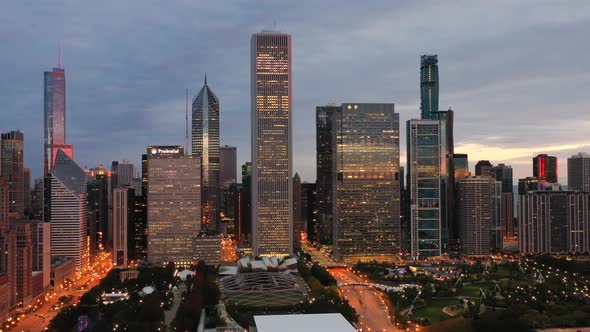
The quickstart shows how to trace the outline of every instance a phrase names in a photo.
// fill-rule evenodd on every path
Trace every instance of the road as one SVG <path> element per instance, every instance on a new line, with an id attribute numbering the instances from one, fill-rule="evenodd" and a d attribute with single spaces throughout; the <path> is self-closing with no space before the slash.
<path id="1" fill-rule="evenodd" d="M 112 267 L 111 255 L 107 253 L 103 253 L 97 261 L 84 270 L 77 273 L 72 286 L 62 289 L 57 289 L 49 295 L 48 300 L 41 304 L 36 312 L 32 312 L 24 315 L 21 319 L 10 331 L 16 331 L 33 332 L 42 331 L 48 326 L 51 319 L 56 316 L 59 310 L 51 310 L 51 307 L 59 302 L 59 298 L 63 296 L 72 296 L 73 298 L 69 304 L 73 304 L 87 291 L 98 284 L 101 279 L 105 277 Z M 84 285 L 86 285 L 83 290 L 78 289 Z"/>
<path id="2" fill-rule="evenodd" d="M 400 331 L 394 324 L 390 316 L 389 310 L 383 297 L 383 293 L 380 290 L 364 286 L 347 286 L 342 288 L 345 297 L 349 302 L 351 306 L 355 308 L 359 317 L 359 322 L 357 325 L 357 331 L 385 332 L 386 331 Z M 330 269 L 329 271 L 336 279 L 339 284 L 342 283 L 367 282 L 347 269 L 341 268 L 337 269 Z"/>

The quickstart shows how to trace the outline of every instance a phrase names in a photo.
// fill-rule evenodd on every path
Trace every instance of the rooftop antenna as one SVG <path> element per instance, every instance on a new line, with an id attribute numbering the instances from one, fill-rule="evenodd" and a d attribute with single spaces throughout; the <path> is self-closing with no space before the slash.
<path id="1" fill-rule="evenodd" d="M 205 71 L 205 74 L 204 85 L 207 85 L 207 74 Z"/>
<path id="2" fill-rule="evenodd" d="M 273 29 L 276 31 L 276 18 L 274 21 Z"/>
<path id="3" fill-rule="evenodd" d="M 57 68 L 60 69 L 61 69 L 61 41 L 59 41 L 58 44 L 58 63 Z"/>
<path id="4" fill-rule="evenodd" d="M 186 144 L 185 151 L 185 155 L 189 155 L 188 151 L 189 149 L 189 127 L 188 120 L 189 122 L 188 111 L 188 87 L 186 90 L 186 99 L 185 118 L 185 134 Z M 206 81 L 206 76 L 205 78 L 205 83 Z"/>

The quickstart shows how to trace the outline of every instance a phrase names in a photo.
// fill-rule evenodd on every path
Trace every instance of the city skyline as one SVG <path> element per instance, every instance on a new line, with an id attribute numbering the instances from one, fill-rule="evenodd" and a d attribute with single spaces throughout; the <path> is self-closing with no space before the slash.
<path id="1" fill-rule="evenodd" d="M 364 6 L 342 6 L 334 17 L 324 22 L 326 12 L 334 9 L 328 2 L 307 7 L 301 4 L 269 5 L 245 11 L 239 4 L 226 4 L 222 7 L 199 4 L 171 7 L 171 20 L 149 5 L 130 22 L 125 22 L 126 12 L 134 9 L 133 4 L 123 8 L 110 22 L 116 29 L 104 27 L 96 18 L 95 11 L 72 5 L 39 7 L 30 13 L 25 5 L 13 5 L 1 14 L 2 38 L 12 45 L 0 58 L 10 84 L 4 87 L 0 101 L 12 112 L 5 112 L 2 121 L 12 126 L 1 130 L 22 129 L 27 137 L 25 164 L 33 168 L 34 179 L 42 173 L 42 131 L 42 72 L 57 65 L 58 42 L 62 43 L 62 66 L 68 70 L 67 103 L 68 142 L 76 146 L 76 160 L 82 167 L 108 163 L 112 160 L 131 159 L 138 167 L 140 151 L 153 142 L 152 135 L 162 144 L 184 143 L 184 92 L 186 87 L 196 87 L 207 71 L 226 110 L 222 117 L 221 143 L 238 146 L 238 165 L 249 160 L 249 129 L 240 126 L 248 120 L 248 35 L 272 26 L 272 18 L 276 18 L 278 29 L 290 33 L 296 41 L 294 75 L 298 78 L 294 83 L 294 168 L 306 182 L 315 180 L 313 139 L 315 106 L 341 100 L 396 103 L 402 122 L 419 114 L 419 55 L 436 53 L 439 59 L 441 108 L 452 106 L 456 113 L 456 153 L 469 153 L 470 167 L 481 158 L 514 166 L 515 179 L 530 175 L 530 158 L 539 153 L 557 155 L 560 169 L 565 170 L 567 157 L 590 149 L 582 134 L 588 127 L 587 120 L 573 128 L 566 122 L 589 104 L 582 88 L 586 79 L 580 74 L 588 65 L 578 60 L 577 54 L 584 54 L 583 27 L 588 22 L 587 3 L 535 4 L 535 10 L 527 18 L 517 14 L 531 5 L 470 5 L 400 4 L 379 3 L 380 13 L 368 20 Z M 436 32 L 425 36 L 416 32 L 412 17 L 434 14 L 467 17 L 465 21 L 439 24 Z M 217 29 L 221 29 L 221 41 L 207 39 L 190 47 L 186 44 Z M 350 26 L 331 22 L 357 14 L 363 17 Z M 511 23 L 491 32 L 487 22 L 495 18 Z M 193 14 L 194 8 L 205 15 L 193 23 L 178 18 Z M 215 20 L 215 24 L 208 25 L 210 17 L 224 12 L 234 20 Z M 62 24 L 46 27 L 41 17 L 60 18 Z M 23 34 L 16 42 L 5 38 L 16 28 Z M 126 44 L 128 40 L 145 40 L 145 34 L 151 34 L 147 45 Z M 162 29 L 138 28 L 141 22 L 152 21 Z M 402 132 L 401 165 L 405 164 L 405 140 Z M 343 44 L 355 50 L 349 54 L 336 52 Z M 530 119 L 532 110 L 543 115 L 544 121 Z M 110 12 L 114 5 L 108 2 L 96 9 Z M 556 88 L 571 81 L 580 82 L 562 90 Z M 362 90 L 363 82 L 373 82 L 375 87 Z M 95 137 L 102 137 L 104 143 L 99 147 L 93 142 Z M 148 56 L 130 52 L 138 46 Z M 101 136 L 105 128 L 112 128 L 112 135 Z M 112 38 L 122 30 L 127 31 L 122 37 Z M 128 144 L 122 147 L 116 143 L 124 139 Z M 178 41 L 179 46 L 167 44 L 171 40 Z M 315 58 L 305 54 L 322 53 Z M 230 73 L 238 79 L 225 79 Z M 559 182 L 566 183 L 564 172 Z M 536 57 L 542 46 L 543 56 Z M 357 61 L 360 56 L 371 61 Z M 487 66 L 476 66 L 484 60 Z M 478 20 L 484 12 L 486 20 Z"/>

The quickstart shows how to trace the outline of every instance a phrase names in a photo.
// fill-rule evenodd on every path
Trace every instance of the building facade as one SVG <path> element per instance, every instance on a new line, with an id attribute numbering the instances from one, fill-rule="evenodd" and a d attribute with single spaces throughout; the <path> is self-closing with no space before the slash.
<path id="1" fill-rule="evenodd" d="M 208 85 L 205 76 L 205 82 L 199 93 L 192 103 L 192 155 L 200 159 L 201 167 L 201 199 L 202 209 L 201 213 L 203 229 L 210 232 L 215 232 L 219 218 L 220 164 L 220 153 L 219 120 L 220 113 L 219 100 Z"/>
<path id="2" fill-rule="evenodd" d="M 87 236 L 87 208 L 86 173 L 64 152 L 60 150 L 58 154 L 53 168 L 50 173 L 50 219 L 50 228 L 51 258 L 64 257 L 73 259 L 77 268 L 84 268 L 89 262 L 89 252 Z"/>
<path id="3" fill-rule="evenodd" d="M 411 256 L 415 259 L 422 259 L 435 256 L 440 256 L 442 252 L 442 243 L 441 232 L 442 228 L 441 217 L 441 182 L 440 178 L 441 170 L 441 155 L 440 122 L 436 120 L 409 120 L 407 124 L 408 146 L 408 173 L 411 210 L 410 232 L 411 240 L 410 248 Z"/>
<path id="4" fill-rule="evenodd" d="M 570 157 L 567 162 L 568 172 L 568 188 L 569 190 L 585 192 L 590 192 L 590 154 L 580 152 L 577 154 Z"/>
<path id="5" fill-rule="evenodd" d="M 262 32 L 253 35 L 251 39 L 251 125 L 252 179 L 252 248 L 255 256 L 285 256 L 293 254 L 292 178 L 292 107 L 291 92 L 292 88 L 291 71 L 291 36 L 278 32 Z"/>
<path id="6" fill-rule="evenodd" d="M 558 162 L 557 157 L 553 156 L 549 156 L 545 154 L 540 154 L 533 158 L 533 176 L 542 181 L 545 181 L 549 183 L 558 183 Z"/>
<path id="7" fill-rule="evenodd" d="M 321 106 L 316 107 L 316 152 L 317 200 L 316 205 L 317 209 L 318 237 L 319 242 L 323 244 L 332 244 L 333 228 L 333 205 L 332 198 L 333 176 L 333 126 L 333 122 L 334 114 L 341 110 L 340 106 L 331 105 Z"/>
<path id="8" fill-rule="evenodd" d="M 346 262 L 367 261 L 391 261 L 400 250 L 399 130 L 399 114 L 394 112 L 394 104 L 370 104 L 344 103 L 333 117 L 333 169 L 333 216 L 334 220 L 333 235 L 334 240 L 333 247 L 335 257 Z"/>
<path id="9" fill-rule="evenodd" d="M 178 266 L 189 266 L 194 263 L 194 239 L 199 235 L 201 228 L 201 174 L 199 157 L 193 156 L 185 156 L 183 146 L 150 146 L 147 150 L 147 163 L 149 178 L 147 189 L 148 239 L 148 261 L 153 264 L 163 265 L 173 261 Z"/>
<path id="10" fill-rule="evenodd" d="M 220 147 L 220 183 L 221 189 L 228 189 L 232 183 L 237 183 L 237 147 L 225 145 Z"/>
<path id="11" fill-rule="evenodd" d="M 25 195 L 24 166 L 23 162 L 24 154 L 24 134 L 19 131 L 12 131 L 10 132 L 1 134 L 0 147 L 0 176 L 6 177 L 8 181 L 9 199 L 9 217 L 15 220 L 21 219 L 24 215 Z"/>
<path id="12" fill-rule="evenodd" d="M 563 191 L 537 191 L 527 193 L 519 196 L 519 220 L 518 236 L 520 252 L 525 254 L 529 253 L 536 254 L 585 253 L 590 251 L 590 226 L 589 222 L 590 204 L 590 193 Z"/>
<path id="13" fill-rule="evenodd" d="M 130 188 L 118 188 L 113 191 L 113 242 L 112 246 L 113 250 L 113 265 L 119 267 L 126 268 L 131 257 L 129 254 L 129 249 L 134 250 L 135 246 L 133 233 L 135 209 L 135 199 L 134 190 Z"/>
<path id="14" fill-rule="evenodd" d="M 73 147 L 66 144 L 66 86 L 65 71 L 58 63 L 58 67 L 50 71 L 44 73 L 44 167 L 44 173 L 46 176 L 53 166 L 58 149 L 62 149 L 69 157 L 73 159 Z"/>
<path id="15" fill-rule="evenodd" d="M 493 175 L 493 169 L 494 167 L 489 160 L 479 160 L 475 166 L 475 175 L 478 176 L 485 176 L 492 177 Z"/>
<path id="16" fill-rule="evenodd" d="M 468 161 L 468 155 L 466 154 L 454 154 L 453 159 L 454 157 L 454 171 L 455 181 L 458 181 L 462 179 L 470 176 Z"/>
<path id="17" fill-rule="evenodd" d="M 301 184 L 301 180 L 297 172 L 293 178 L 293 212 L 292 210 L 293 218 L 293 242 L 294 250 L 298 250 L 301 249 L 301 232 L 303 231 L 302 220 L 302 206 L 301 195 L 302 191 Z"/>

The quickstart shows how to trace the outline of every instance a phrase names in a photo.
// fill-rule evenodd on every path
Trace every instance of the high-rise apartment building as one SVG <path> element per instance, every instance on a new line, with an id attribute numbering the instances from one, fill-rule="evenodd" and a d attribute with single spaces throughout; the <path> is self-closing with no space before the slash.
<path id="1" fill-rule="evenodd" d="M 333 164 L 336 180 L 333 184 L 334 252 L 335 257 L 346 262 L 365 261 L 391 261 L 400 249 L 399 131 L 399 114 L 394 112 L 394 104 L 345 103 L 333 116 Z"/>
<path id="2" fill-rule="evenodd" d="M 414 119 L 407 122 L 408 147 L 407 152 L 409 189 L 411 210 L 410 233 L 411 240 L 410 251 L 413 258 L 420 259 L 441 255 L 443 234 L 445 231 L 441 222 L 443 201 L 441 195 L 441 182 L 442 164 L 441 123 L 437 120 L 418 120 Z"/>
<path id="3" fill-rule="evenodd" d="M 333 230 L 333 204 L 332 200 L 333 178 L 333 157 L 332 150 L 334 145 L 333 128 L 333 122 L 334 114 L 341 110 L 340 106 L 332 105 L 325 106 L 316 106 L 316 169 L 317 199 L 316 206 L 317 210 L 318 236 L 318 240 L 323 244 L 332 244 Z"/>
<path id="4" fill-rule="evenodd" d="M 558 183 L 558 164 L 557 157 L 551 156 L 544 154 L 540 154 L 533 158 L 533 176 L 542 181 L 550 183 Z"/>
<path id="5" fill-rule="evenodd" d="M 501 232 L 499 232 L 499 217 L 500 193 L 501 183 L 490 177 L 486 176 L 478 176 L 464 178 L 457 182 L 458 195 L 457 206 L 457 215 L 459 222 L 461 246 L 461 250 L 464 255 L 475 256 L 485 256 L 490 254 L 492 248 L 501 247 L 502 243 Z"/>
<path id="6" fill-rule="evenodd" d="M 278 32 L 262 32 L 253 35 L 251 39 L 251 116 L 252 126 L 251 130 L 252 174 L 252 245 L 254 256 L 284 256 L 293 254 L 292 179 L 292 107 L 291 92 L 292 88 L 291 71 L 291 36 Z"/>
<path id="7" fill-rule="evenodd" d="M 457 182 L 462 179 L 470 176 L 468 161 L 468 155 L 466 154 L 455 154 L 453 155 L 454 161 L 454 173 L 455 181 L 458 181 Z"/>
<path id="8" fill-rule="evenodd" d="M 53 168 L 50 173 L 50 198 L 49 202 L 50 207 L 51 253 L 52 260 L 59 256 L 74 259 L 77 268 L 84 268 L 89 262 L 89 252 L 87 236 L 87 194 L 86 190 L 87 178 L 86 173 L 64 152 L 59 149 Z"/>
<path id="9" fill-rule="evenodd" d="M 585 253 L 590 251 L 590 193 L 559 191 L 537 191 L 527 193 L 519 196 L 519 222 L 518 239 L 520 252 L 526 254 L 532 253 L 537 254 L 548 253 L 552 254 L 565 253 Z"/>
<path id="10" fill-rule="evenodd" d="M 147 165 L 149 177 L 147 188 L 148 239 L 148 261 L 153 264 L 165 264 L 172 261 L 179 266 L 189 266 L 194 263 L 194 240 L 199 235 L 201 228 L 201 179 L 200 158 L 194 155 L 190 156 L 185 155 L 183 146 L 149 146 L 147 150 Z"/>
<path id="11" fill-rule="evenodd" d="M 235 237 L 239 244 L 250 244 L 252 236 L 251 207 L 251 184 L 252 166 L 251 162 L 247 162 L 241 166 L 242 172 L 242 182 L 235 197 L 236 201 L 234 203 L 234 227 Z"/>
<path id="12" fill-rule="evenodd" d="M 428 119 L 433 120 L 438 118 L 434 112 L 439 111 L 439 86 L 438 63 L 437 55 L 421 55 L 420 76 L 421 100 L 421 119 Z"/>
<path id="13" fill-rule="evenodd" d="M 228 189 L 231 184 L 237 182 L 237 147 L 225 145 L 220 147 L 220 181 L 221 189 Z"/>
<path id="14" fill-rule="evenodd" d="M 0 176 L 6 177 L 8 181 L 9 199 L 9 217 L 15 220 L 23 218 L 24 214 L 25 197 L 24 170 L 23 162 L 24 154 L 24 134 L 18 130 L 0 134 Z"/>
<path id="15" fill-rule="evenodd" d="M 113 242 L 112 246 L 113 250 L 113 265 L 119 267 L 127 267 L 129 259 L 131 258 L 129 254 L 129 248 L 134 251 L 135 246 L 133 234 L 135 207 L 134 201 L 135 197 L 133 189 L 127 187 L 123 188 L 118 188 L 113 191 Z"/>
<path id="16" fill-rule="evenodd" d="M 33 271 L 37 271 L 43 274 L 42 288 L 45 289 L 50 286 L 51 253 L 50 242 L 50 223 L 36 220 L 28 222 L 30 224 L 32 237 L 32 267 Z"/>
<path id="17" fill-rule="evenodd" d="M 475 175 L 478 176 L 485 176 L 492 177 L 493 175 L 493 166 L 489 160 L 479 160 L 475 166 Z"/>
<path id="18" fill-rule="evenodd" d="M 23 205 L 24 209 L 24 214 L 29 217 L 31 216 L 31 196 L 32 198 L 31 191 L 31 169 L 29 168 L 23 168 L 23 181 L 24 187 L 23 189 L 24 201 Z"/>
<path id="19" fill-rule="evenodd" d="M 590 154 L 580 152 L 577 154 L 570 157 L 567 162 L 568 172 L 568 188 L 569 190 L 585 192 L 590 192 Z"/>
<path id="20" fill-rule="evenodd" d="M 65 71 L 59 63 L 57 67 L 52 70 L 44 73 L 44 173 L 46 176 L 52 168 L 59 150 L 61 150 L 73 160 L 73 146 L 66 144 L 66 88 Z"/>
<path id="21" fill-rule="evenodd" d="M 216 230 L 219 213 L 220 165 L 220 154 L 219 121 L 220 111 L 218 99 L 207 83 L 207 77 L 199 93 L 192 103 L 192 155 L 200 159 L 201 165 L 201 201 L 202 207 L 201 216 L 204 230 L 211 232 Z"/>
<path id="22" fill-rule="evenodd" d="M 502 230 L 502 242 L 512 242 L 515 234 L 514 219 L 514 206 L 513 202 L 514 198 L 513 177 L 513 171 L 511 166 L 501 163 L 492 168 L 492 175 L 496 180 L 501 182 L 502 186 L 501 200 L 500 223 Z"/>
<path id="23" fill-rule="evenodd" d="M 492 174 L 494 178 L 502 183 L 502 193 L 512 193 L 514 189 L 513 186 L 513 170 L 511 166 L 501 163 L 496 166 L 492 166 Z"/>
<path id="24" fill-rule="evenodd" d="M 18 307 L 25 307 L 32 301 L 32 286 L 31 281 L 33 269 L 32 263 L 33 253 L 31 226 L 29 223 L 17 222 L 13 226 L 16 231 L 16 299 Z"/>

